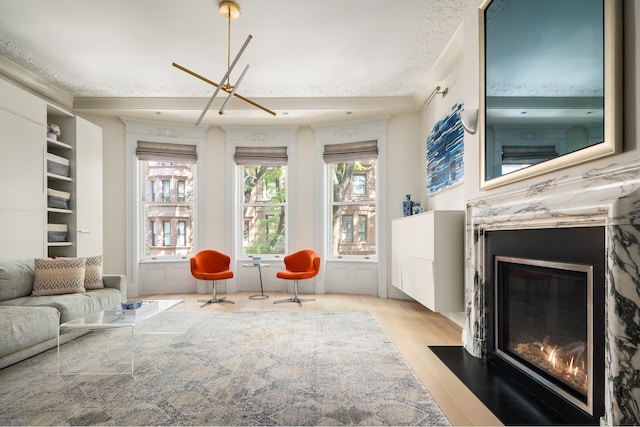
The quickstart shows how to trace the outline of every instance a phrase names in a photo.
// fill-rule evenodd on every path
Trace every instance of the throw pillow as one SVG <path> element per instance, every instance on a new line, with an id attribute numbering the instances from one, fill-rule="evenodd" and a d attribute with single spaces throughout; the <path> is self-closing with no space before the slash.
<path id="1" fill-rule="evenodd" d="M 102 254 L 98 256 L 88 257 L 86 259 L 85 271 L 84 286 L 86 290 L 95 289 L 99 289 L 104 288 L 102 277 L 103 267 L 103 259 Z"/>
<path id="2" fill-rule="evenodd" d="M 35 258 L 35 275 L 32 296 L 39 296 L 63 294 L 76 293 L 85 293 L 84 282 L 86 258 L 59 258 L 53 259 Z"/>

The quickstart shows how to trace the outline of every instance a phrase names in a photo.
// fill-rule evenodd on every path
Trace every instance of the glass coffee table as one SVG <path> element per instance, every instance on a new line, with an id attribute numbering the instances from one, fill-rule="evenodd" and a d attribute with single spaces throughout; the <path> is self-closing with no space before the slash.
<path id="1" fill-rule="evenodd" d="M 166 334 L 186 334 L 186 309 L 184 300 L 179 299 L 173 300 L 144 300 L 142 306 L 135 310 L 124 310 L 119 306 L 64 323 L 59 326 L 58 339 L 58 374 L 79 374 L 84 373 L 103 374 L 134 373 L 134 335 Z M 61 354 L 60 333 L 67 331 L 97 331 L 120 330 L 127 328 L 131 331 L 127 334 L 131 342 L 127 345 L 108 345 L 113 351 L 100 344 L 93 348 L 91 343 L 86 344 L 85 356 L 91 353 L 94 357 L 112 366 L 105 366 L 97 372 L 85 372 L 82 368 L 87 366 L 82 359 L 82 349 L 73 349 L 76 340 L 70 341 L 63 346 L 69 346 L 70 358 L 66 363 L 60 363 L 65 354 Z M 151 319 L 163 313 L 170 313 L 181 316 L 182 322 L 173 319 L 151 323 Z M 126 357 L 126 363 L 111 363 L 111 353 L 115 356 L 122 356 L 124 346 L 130 358 Z M 119 370 L 113 371 L 114 366 L 119 367 L 128 366 L 127 370 Z M 77 342 L 76 347 L 81 346 Z"/>

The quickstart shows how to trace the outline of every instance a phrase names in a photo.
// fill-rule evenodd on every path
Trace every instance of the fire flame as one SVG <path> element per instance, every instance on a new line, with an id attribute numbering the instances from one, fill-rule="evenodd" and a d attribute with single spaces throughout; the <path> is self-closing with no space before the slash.
<path id="1" fill-rule="evenodd" d="M 576 376 L 583 371 L 575 363 L 575 358 L 573 355 L 571 358 L 568 365 L 566 364 L 566 360 L 562 360 L 558 355 L 557 348 L 557 344 L 549 351 L 545 346 L 541 346 L 540 349 L 541 352 L 547 355 L 547 359 L 555 370 L 559 365 L 564 365 L 563 369 L 566 376 Z M 584 359 L 582 362 L 584 369 Z"/>

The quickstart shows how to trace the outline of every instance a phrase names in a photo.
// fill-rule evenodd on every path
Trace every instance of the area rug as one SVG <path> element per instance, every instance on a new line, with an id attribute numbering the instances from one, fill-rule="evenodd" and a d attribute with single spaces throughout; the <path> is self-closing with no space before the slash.
<path id="1" fill-rule="evenodd" d="M 57 375 L 57 351 L 53 349 L 0 371 L 0 425 L 450 425 L 445 417 L 371 314 L 359 311 L 316 312 L 312 311 L 274 312 L 188 312 L 186 316 L 186 335 L 134 335 L 135 370 L 133 374 L 103 375 Z M 125 329 L 114 333 L 93 332 L 65 345 L 65 360 L 73 360 L 73 356 L 101 362 L 105 354 L 125 354 L 132 340 Z"/>

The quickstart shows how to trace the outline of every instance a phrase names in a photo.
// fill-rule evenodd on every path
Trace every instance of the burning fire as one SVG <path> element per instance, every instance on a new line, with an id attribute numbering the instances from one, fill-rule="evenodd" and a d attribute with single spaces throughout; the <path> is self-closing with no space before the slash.
<path id="1" fill-rule="evenodd" d="M 514 350 L 519 356 L 540 369 L 548 373 L 564 383 L 582 393 L 586 393 L 588 385 L 586 369 L 586 347 L 585 343 L 581 341 L 577 341 L 561 346 L 557 344 L 552 345 L 550 337 L 546 337 L 542 342 L 524 343 L 516 344 Z"/>

